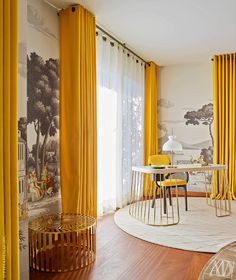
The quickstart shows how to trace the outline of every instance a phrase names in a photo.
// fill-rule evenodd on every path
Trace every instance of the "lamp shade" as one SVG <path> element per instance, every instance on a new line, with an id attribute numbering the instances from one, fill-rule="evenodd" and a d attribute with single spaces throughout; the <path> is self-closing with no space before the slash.
<path id="1" fill-rule="evenodd" d="M 162 150 L 165 151 L 182 151 L 183 149 L 181 143 L 180 143 L 176 140 L 176 136 L 170 135 L 172 136 L 167 137 L 170 139 L 165 143 L 164 144 Z"/>

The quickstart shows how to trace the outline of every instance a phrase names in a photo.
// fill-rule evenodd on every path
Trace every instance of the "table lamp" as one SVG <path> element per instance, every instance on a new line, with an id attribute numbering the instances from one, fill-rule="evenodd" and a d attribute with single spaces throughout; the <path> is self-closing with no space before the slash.
<path id="1" fill-rule="evenodd" d="M 181 143 L 180 143 L 176 140 L 176 136 L 172 135 L 168 136 L 169 140 L 165 143 L 164 144 L 162 150 L 168 152 L 172 153 L 171 154 L 171 166 L 173 166 L 173 152 L 180 151 L 184 150 L 183 149 Z"/>

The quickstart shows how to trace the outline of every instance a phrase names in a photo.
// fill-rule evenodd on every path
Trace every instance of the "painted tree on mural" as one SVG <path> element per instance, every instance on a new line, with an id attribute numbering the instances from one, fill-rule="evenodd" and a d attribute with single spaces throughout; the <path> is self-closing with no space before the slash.
<path id="1" fill-rule="evenodd" d="M 208 126 L 209 132 L 211 138 L 212 144 L 213 147 L 214 145 L 214 141 L 212 132 L 213 116 L 213 104 L 211 103 L 201 106 L 203 107 L 195 111 L 188 111 L 184 116 L 185 119 L 187 119 L 186 124 L 187 125 L 191 124 L 193 125 L 197 125 L 202 124 Z"/>
<path id="2" fill-rule="evenodd" d="M 21 138 L 26 141 L 27 141 L 27 118 L 25 117 L 20 117 L 18 121 L 18 130 L 19 130 L 21 134 Z"/>
<path id="3" fill-rule="evenodd" d="M 58 60 L 52 59 L 51 58 L 45 62 L 45 84 L 44 91 L 43 102 L 45 106 L 46 112 L 44 120 L 42 121 L 41 132 L 44 137 L 41 153 L 41 170 L 44 166 L 45 162 L 45 154 L 47 141 L 49 136 L 54 136 L 59 128 L 59 89 L 58 91 L 59 85 L 59 69 Z"/>
<path id="4" fill-rule="evenodd" d="M 36 134 L 36 141 L 35 166 L 37 178 L 39 178 L 39 150 L 40 138 L 41 124 L 41 120 L 45 112 L 44 107 L 41 101 L 41 95 L 42 95 L 41 91 L 37 86 L 40 82 L 44 67 L 44 62 L 42 58 L 35 53 L 31 53 L 29 58 L 28 56 L 27 59 L 27 114 L 27 119 L 28 123 L 33 123 Z"/>
<path id="5" fill-rule="evenodd" d="M 36 134 L 35 159 L 36 172 L 37 178 L 40 178 L 40 174 L 45 162 L 45 151 L 47 142 L 49 136 L 53 136 L 56 134 L 59 124 L 58 118 L 59 110 L 59 67 L 58 60 L 50 58 L 45 63 L 43 59 L 34 52 L 27 58 L 27 95 L 28 99 L 27 104 L 27 115 L 28 123 L 33 123 Z M 43 137 L 42 147 L 40 149 L 40 137 Z M 41 163 L 41 171 L 39 164 L 39 159 Z"/>
<path id="6" fill-rule="evenodd" d="M 43 144 L 39 143 L 38 147 L 37 144 L 32 145 L 32 148 L 31 153 L 34 159 L 36 159 L 37 153 L 40 154 L 41 154 L 42 149 L 42 145 Z M 34 165 L 36 164 L 35 162 Z"/>
<path id="7" fill-rule="evenodd" d="M 210 146 L 207 148 L 203 148 L 201 151 L 201 155 L 203 156 L 203 160 L 207 163 L 212 163 L 213 161 L 213 148 L 214 147 Z"/>
<path id="8" fill-rule="evenodd" d="M 206 149 L 202 149 L 201 153 L 203 156 L 205 161 L 208 162 L 212 162 L 212 158 L 214 142 L 212 130 L 213 120 L 213 104 L 211 103 L 201 106 L 203 107 L 195 111 L 188 111 L 184 116 L 184 117 L 186 120 L 186 125 L 192 124 L 193 125 L 198 125 L 202 124 L 208 126 L 209 132 L 211 138 L 212 144 L 212 146 Z"/>

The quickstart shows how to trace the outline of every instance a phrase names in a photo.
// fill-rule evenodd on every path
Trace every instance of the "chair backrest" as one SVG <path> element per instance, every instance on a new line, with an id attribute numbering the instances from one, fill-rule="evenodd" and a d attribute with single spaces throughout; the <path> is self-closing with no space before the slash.
<path id="1" fill-rule="evenodd" d="M 153 155 L 149 156 L 148 160 L 148 164 L 151 165 L 169 165 L 170 163 L 170 157 L 168 155 L 164 154 L 159 154 L 157 155 Z"/>
<path id="2" fill-rule="evenodd" d="M 148 160 L 148 164 L 151 165 L 169 165 L 170 163 L 170 158 L 168 155 L 164 154 L 159 154 L 157 155 L 153 155 L 149 156 Z M 189 176 L 187 172 L 183 172 L 185 173 L 179 173 L 169 174 L 168 178 L 176 179 L 180 179 L 185 180 L 188 182 L 189 180 Z M 162 175 L 160 174 L 156 174 L 155 176 L 155 180 L 158 181 L 163 181 L 164 179 Z"/>

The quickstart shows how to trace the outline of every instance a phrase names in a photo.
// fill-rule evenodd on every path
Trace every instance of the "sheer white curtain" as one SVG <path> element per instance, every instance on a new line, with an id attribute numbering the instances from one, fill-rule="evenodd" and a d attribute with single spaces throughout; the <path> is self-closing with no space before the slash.
<path id="1" fill-rule="evenodd" d="M 128 203 L 130 195 L 131 173 L 131 169 L 132 165 L 139 165 L 143 164 L 143 134 L 144 112 L 144 84 L 145 66 L 142 61 L 112 40 L 98 32 L 97 41 L 97 114 L 98 136 L 98 214 L 101 215 L 114 209 L 122 207 Z"/>

